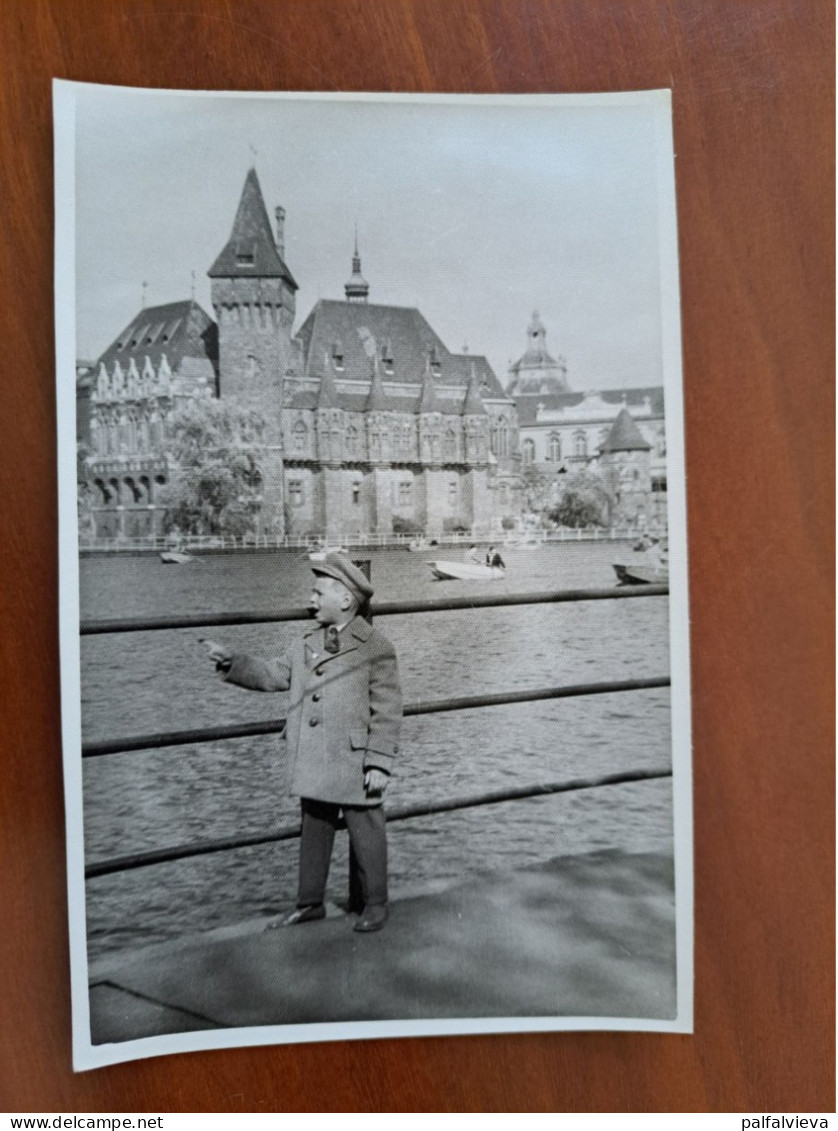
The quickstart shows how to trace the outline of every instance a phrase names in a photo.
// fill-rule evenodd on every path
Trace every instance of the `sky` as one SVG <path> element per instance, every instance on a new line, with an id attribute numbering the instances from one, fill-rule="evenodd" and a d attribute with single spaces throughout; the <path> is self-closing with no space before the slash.
<path id="1" fill-rule="evenodd" d="M 146 306 L 188 298 L 194 283 L 196 300 L 212 315 L 207 270 L 228 239 L 247 170 L 254 163 L 271 220 L 278 203 L 286 209 L 286 262 L 298 282 L 296 327 L 319 298 L 340 298 L 350 273 L 355 227 L 371 302 L 418 307 L 451 351 L 485 354 L 501 380 L 526 347 L 526 329 L 535 308 L 546 326 L 548 350 L 566 361 L 573 390 L 657 385 L 662 382 L 658 171 L 660 141 L 652 106 L 507 103 L 431 103 L 194 96 L 89 87 L 76 88 L 76 289 L 77 357 L 95 359 L 139 311 L 145 282 Z"/>

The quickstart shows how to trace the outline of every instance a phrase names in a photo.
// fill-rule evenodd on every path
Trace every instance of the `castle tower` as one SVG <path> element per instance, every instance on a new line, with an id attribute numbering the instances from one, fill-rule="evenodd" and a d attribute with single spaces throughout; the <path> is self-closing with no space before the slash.
<path id="1" fill-rule="evenodd" d="M 350 302 L 368 303 L 369 285 L 361 273 L 361 262 L 358 247 L 357 232 L 356 228 L 354 251 L 352 262 L 352 275 L 344 286 L 346 300 Z"/>
<path id="2" fill-rule="evenodd" d="M 265 446 L 260 462 L 263 479 L 262 526 L 272 533 L 282 533 L 282 471 L 281 420 L 283 382 L 297 355 L 292 336 L 297 285 L 284 261 L 273 234 L 255 168 L 249 168 L 230 236 L 208 273 L 211 280 L 211 296 L 218 326 L 219 396 L 230 397 L 261 412 L 266 419 Z M 284 212 L 277 210 L 278 237 L 281 244 Z"/>
<path id="3" fill-rule="evenodd" d="M 646 441 L 627 409 L 622 407 L 608 435 L 600 447 L 600 461 L 607 490 L 616 505 L 618 517 L 631 521 L 638 521 L 646 517 L 650 503 L 651 491 L 650 456 L 651 444 Z"/>
<path id="4" fill-rule="evenodd" d="M 273 234 L 255 168 L 251 167 L 247 175 L 229 239 L 210 269 L 211 295 L 219 331 L 219 393 L 221 397 L 233 397 L 262 411 L 267 416 L 269 435 L 278 436 L 283 377 L 297 355 L 291 339 L 297 284 L 283 260 Z M 284 213 L 278 208 L 277 217 L 280 240 Z"/>

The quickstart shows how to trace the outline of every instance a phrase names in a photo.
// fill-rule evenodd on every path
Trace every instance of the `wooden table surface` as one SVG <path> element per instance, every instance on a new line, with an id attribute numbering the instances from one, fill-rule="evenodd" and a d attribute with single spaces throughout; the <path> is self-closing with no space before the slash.
<path id="1" fill-rule="evenodd" d="M 180 0 L 5 0 L 0 7 L 0 142 L 3 154 L 0 424 L 6 521 L 2 541 L 2 873 L 0 877 L 0 1109 L 15 1111 L 834 1111 L 833 444 L 834 439 L 833 4 L 828 0 Z M 125 85 L 204 88 L 474 92 L 563 92 L 672 87 L 674 99 L 683 325 L 692 625 L 696 913 L 696 1033 L 692 1036 L 597 1033 L 464 1037 L 259 1048 L 164 1057 L 73 1075 L 70 1065 L 70 1023 L 59 711 L 50 79 L 54 77 Z"/>

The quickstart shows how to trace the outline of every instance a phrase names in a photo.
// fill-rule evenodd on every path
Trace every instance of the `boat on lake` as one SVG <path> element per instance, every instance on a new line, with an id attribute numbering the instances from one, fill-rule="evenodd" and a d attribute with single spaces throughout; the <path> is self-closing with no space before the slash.
<path id="1" fill-rule="evenodd" d="M 436 580 L 490 580 L 505 577 L 505 568 L 500 566 L 491 566 L 469 562 L 462 562 L 438 560 L 427 562 Z"/>
<path id="2" fill-rule="evenodd" d="M 612 564 L 617 576 L 619 584 L 668 584 L 668 545 L 655 538 L 644 537 L 633 547 L 637 556 L 636 560 Z"/>
<path id="3" fill-rule="evenodd" d="M 668 569 L 667 565 L 632 564 L 614 563 L 613 567 L 617 576 L 619 584 L 668 584 Z"/>
<path id="4" fill-rule="evenodd" d="M 348 555 L 348 550 L 346 547 L 325 545 L 308 553 L 309 560 L 313 562 L 323 562 L 328 554 L 339 554 Z"/>
<path id="5" fill-rule="evenodd" d="M 163 564 L 184 564 L 195 560 L 194 556 L 182 550 L 167 550 L 160 553 L 160 559 Z"/>

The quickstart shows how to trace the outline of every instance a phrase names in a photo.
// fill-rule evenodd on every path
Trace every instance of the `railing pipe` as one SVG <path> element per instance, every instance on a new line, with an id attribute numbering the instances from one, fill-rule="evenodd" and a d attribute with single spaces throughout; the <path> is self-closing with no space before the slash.
<path id="1" fill-rule="evenodd" d="M 423 601 L 397 602 L 379 602 L 372 605 L 373 617 L 521 605 L 668 596 L 668 585 L 650 585 L 618 586 L 609 587 L 536 592 L 517 594 L 473 594 L 468 596 L 439 598 Z M 278 623 L 311 619 L 306 606 L 296 606 L 276 611 L 248 611 L 233 613 L 196 614 L 177 617 L 123 618 L 81 621 L 80 632 L 82 636 L 139 631 L 151 631 L 231 626 L 261 623 Z"/>
<path id="2" fill-rule="evenodd" d="M 421 701 L 405 704 L 404 716 L 411 716 L 465 710 L 535 701 L 659 688 L 670 686 L 670 677 L 651 677 L 649 678 L 562 686 L 438 700 Z M 277 719 L 168 732 L 129 736 L 110 740 L 90 741 L 82 745 L 82 758 L 91 758 L 126 752 L 200 743 L 276 733 L 283 731 L 286 719 Z"/>
<path id="3" fill-rule="evenodd" d="M 648 770 L 634 770 L 561 782 L 537 783 L 511 789 L 488 791 L 480 795 L 457 797 L 431 803 L 417 803 L 386 812 L 389 824 L 413 818 L 516 800 L 613 785 L 672 777 L 671 768 L 655 768 Z M 227 838 L 165 848 L 148 852 L 126 855 L 89 865 L 85 871 L 85 878 L 90 879 L 158 864 L 220 852 L 296 839 L 300 834 L 299 823 L 277 829 L 270 833 L 244 837 Z"/>

